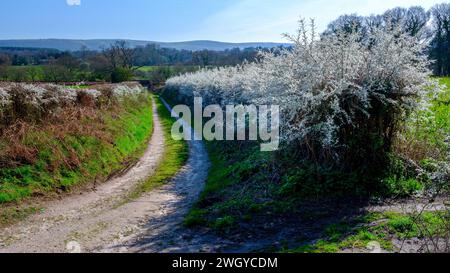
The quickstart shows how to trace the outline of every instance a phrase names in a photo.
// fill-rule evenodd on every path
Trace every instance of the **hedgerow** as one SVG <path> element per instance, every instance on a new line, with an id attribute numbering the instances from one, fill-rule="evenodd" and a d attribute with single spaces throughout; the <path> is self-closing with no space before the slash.
<path id="1" fill-rule="evenodd" d="M 425 54 L 425 45 L 419 38 L 411 36 L 398 27 L 375 29 L 363 37 L 357 32 L 337 32 L 332 35 L 316 36 L 314 25 L 308 28 L 302 20 L 298 33 L 288 37 L 294 44 L 293 48 L 261 53 L 260 61 L 239 66 L 209 69 L 172 78 L 167 81 L 166 90 L 170 92 L 176 92 L 181 100 L 192 101 L 193 97 L 202 97 L 206 104 L 246 104 L 250 103 L 279 105 L 282 109 L 281 122 L 281 135 L 285 148 L 292 149 L 302 158 L 321 164 L 329 165 L 349 170 L 356 168 L 378 168 L 387 162 L 395 139 L 411 112 L 427 105 L 429 98 L 426 94 L 438 92 L 438 85 L 430 79 L 429 62 Z"/>

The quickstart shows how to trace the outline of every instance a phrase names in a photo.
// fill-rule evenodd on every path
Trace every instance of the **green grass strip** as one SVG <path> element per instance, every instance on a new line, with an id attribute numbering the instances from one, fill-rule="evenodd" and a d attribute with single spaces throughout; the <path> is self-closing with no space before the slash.
<path id="1" fill-rule="evenodd" d="M 155 96 L 155 100 L 160 121 L 163 128 L 165 144 L 165 150 L 160 164 L 157 168 L 154 174 L 143 183 L 142 183 L 130 194 L 130 199 L 135 199 L 140 197 L 143 193 L 148 192 L 169 182 L 179 171 L 184 165 L 188 159 L 189 153 L 188 145 L 186 141 L 177 141 L 172 138 L 171 133 L 171 129 L 175 119 L 171 117 L 171 113 L 166 108 L 160 99 Z"/>

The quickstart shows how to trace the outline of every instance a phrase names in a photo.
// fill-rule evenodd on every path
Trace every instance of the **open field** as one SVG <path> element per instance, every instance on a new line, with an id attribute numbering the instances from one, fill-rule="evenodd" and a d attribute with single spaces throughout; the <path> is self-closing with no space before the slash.
<path id="1" fill-rule="evenodd" d="M 155 66 L 141 66 L 143 67 L 139 67 L 137 70 L 137 71 L 146 72 L 150 72 L 154 71 L 159 67 Z"/>

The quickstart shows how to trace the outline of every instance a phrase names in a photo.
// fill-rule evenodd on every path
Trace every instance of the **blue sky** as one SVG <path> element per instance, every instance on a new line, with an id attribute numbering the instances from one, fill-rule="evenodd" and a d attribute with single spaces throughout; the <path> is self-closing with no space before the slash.
<path id="1" fill-rule="evenodd" d="M 0 0 L 0 8 L 3 12 L 0 18 L 0 39 L 70 38 L 82 39 L 105 38 L 138 39 L 160 41 L 213 40 L 235 42 L 266 41 L 282 41 L 281 33 L 292 32 L 296 29 L 298 17 L 315 18 L 319 29 L 323 30 L 331 20 L 344 13 L 357 13 L 363 15 L 382 12 L 387 9 L 399 6 L 421 5 L 426 8 L 446 0 L 252 0 Z"/>

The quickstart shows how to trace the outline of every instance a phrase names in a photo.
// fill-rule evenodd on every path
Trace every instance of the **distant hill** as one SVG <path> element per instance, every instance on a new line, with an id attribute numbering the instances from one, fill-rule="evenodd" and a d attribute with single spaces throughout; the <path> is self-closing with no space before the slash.
<path id="1" fill-rule="evenodd" d="M 0 47 L 13 47 L 57 49 L 63 51 L 76 51 L 86 46 L 89 50 L 100 50 L 109 46 L 118 40 L 108 39 L 78 40 L 65 39 L 32 39 L 28 40 L 0 40 Z M 175 42 L 158 42 L 150 41 L 128 40 L 124 40 L 132 47 L 143 46 L 149 44 L 156 44 L 164 48 L 171 48 L 181 50 L 188 50 L 197 51 L 206 49 L 211 50 L 222 51 L 227 49 L 238 48 L 260 47 L 265 48 L 271 48 L 279 46 L 289 46 L 289 44 L 283 43 L 231 43 L 212 41 L 197 41 Z"/>
<path id="2" fill-rule="evenodd" d="M 60 50 L 51 48 L 42 48 L 22 47 L 4 47 L 0 46 L 0 52 L 5 53 L 26 53 L 30 52 L 34 53 L 38 52 L 47 53 L 60 53 Z"/>

